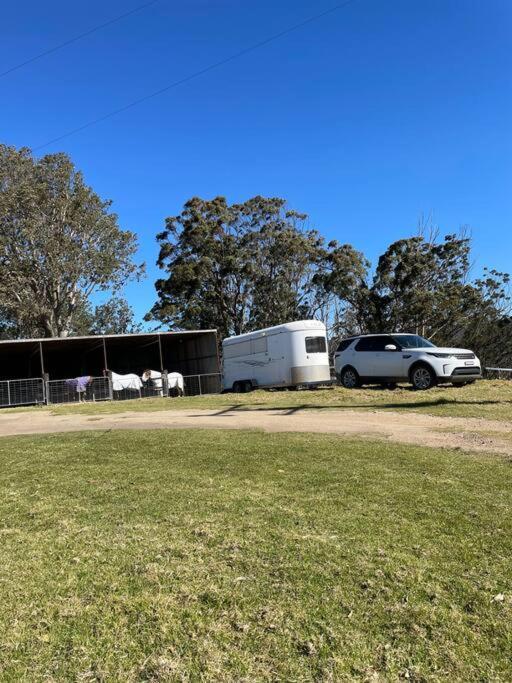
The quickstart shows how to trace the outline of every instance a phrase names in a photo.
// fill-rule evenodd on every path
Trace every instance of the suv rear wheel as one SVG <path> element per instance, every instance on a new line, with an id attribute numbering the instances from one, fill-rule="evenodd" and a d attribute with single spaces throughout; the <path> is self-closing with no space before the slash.
<path id="1" fill-rule="evenodd" d="M 411 382 L 415 390 L 428 390 L 436 385 L 436 376 L 433 370 L 427 364 L 419 364 L 414 367 L 411 372 Z"/>
<path id="2" fill-rule="evenodd" d="M 340 381 L 343 387 L 349 389 L 356 388 L 360 386 L 360 379 L 358 374 L 355 369 L 349 366 L 343 369 L 340 375 Z"/>

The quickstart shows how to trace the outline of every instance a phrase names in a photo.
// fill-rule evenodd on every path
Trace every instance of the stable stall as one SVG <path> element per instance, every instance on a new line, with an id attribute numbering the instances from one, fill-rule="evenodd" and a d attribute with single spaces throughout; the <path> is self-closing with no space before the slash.
<path id="1" fill-rule="evenodd" d="M 77 399 L 76 394 L 82 394 L 78 399 L 103 400 L 125 397 L 151 395 L 147 390 L 148 383 L 137 385 L 134 379 L 133 389 L 130 394 L 130 387 L 121 395 L 116 396 L 113 388 L 112 375 L 133 375 L 141 378 L 146 370 L 167 377 L 167 373 L 178 373 L 184 376 L 185 394 L 214 393 L 220 389 L 220 374 L 216 330 L 211 330 L 89 336 L 27 340 L 0 340 L 0 406 L 16 405 L 42 402 L 53 403 Z M 162 395 L 165 384 L 159 383 L 153 395 Z"/>

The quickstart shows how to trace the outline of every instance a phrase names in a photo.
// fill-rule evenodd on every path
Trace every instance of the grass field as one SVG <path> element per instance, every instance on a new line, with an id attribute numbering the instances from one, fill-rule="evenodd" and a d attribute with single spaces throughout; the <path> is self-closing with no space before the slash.
<path id="1" fill-rule="evenodd" d="M 416 392 L 405 386 L 393 391 L 372 387 L 353 390 L 347 390 L 340 387 L 328 388 L 314 391 L 288 392 L 255 391 L 248 394 L 233 394 L 187 397 L 177 400 L 160 398 L 129 401 L 107 402 L 92 404 L 54 406 L 50 409 L 57 414 L 79 413 L 94 414 L 122 412 L 127 410 L 144 411 L 196 408 L 227 408 L 231 406 L 240 409 L 318 409 L 405 410 L 441 416 L 468 417 L 479 417 L 499 420 L 512 421 L 512 381 L 487 380 L 461 388 L 441 387 L 425 392 Z"/>
<path id="2" fill-rule="evenodd" d="M 0 681 L 437 681 L 512 681 L 512 466 L 505 458 L 304 434 L 264 434 L 257 432 L 151 431 L 8 438 L 0 439 Z"/>

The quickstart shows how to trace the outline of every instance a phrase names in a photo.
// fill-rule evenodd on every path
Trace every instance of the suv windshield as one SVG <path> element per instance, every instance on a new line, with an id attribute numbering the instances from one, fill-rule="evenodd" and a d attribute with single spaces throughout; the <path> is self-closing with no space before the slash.
<path id="1" fill-rule="evenodd" d="M 425 339 L 418 335 L 411 335 L 397 335 L 393 337 L 398 344 L 403 348 L 408 348 L 412 349 L 416 348 L 435 347 L 433 343 Z"/>

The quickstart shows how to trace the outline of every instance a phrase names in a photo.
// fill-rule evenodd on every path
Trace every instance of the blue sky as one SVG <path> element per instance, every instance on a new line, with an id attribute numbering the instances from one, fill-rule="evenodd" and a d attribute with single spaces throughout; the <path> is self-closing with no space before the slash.
<path id="1" fill-rule="evenodd" d="M 475 273 L 484 265 L 512 271 L 512 4 L 507 0 L 355 0 L 347 6 L 280 39 L 147 102 L 38 151 L 67 151 L 100 196 L 112 199 L 122 227 L 139 233 L 140 259 L 148 263 L 147 281 L 127 288 L 126 294 L 140 317 L 153 304 L 157 249 L 155 234 L 162 229 L 165 216 L 178 214 L 188 197 L 224 195 L 233 203 L 257 194 L 286 197 L 292 207 L 310 214 L 310 223 L 328 237 L 352 243 L 374 262 L 391 241 L 414 234 L 420 215 L 432 213 L 443 234 L 469 224 L 474 238 Z M 233 0 L 160 0 L 153 5 L 0 79 L 0 141 L 13 145 L 35 147 L 209 65 L 337 4 L 304 0 L 240 2 Z M 76 2 L 23 0 L 3 5 L 0 32 L 0 72 L 141 4 L 142 0 Z"/>

